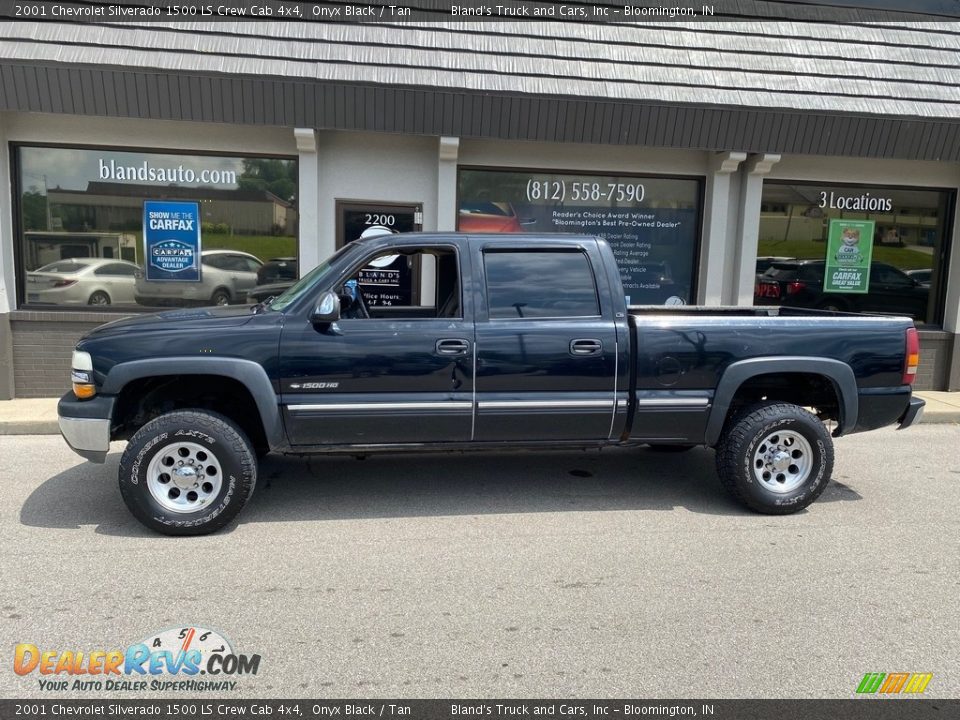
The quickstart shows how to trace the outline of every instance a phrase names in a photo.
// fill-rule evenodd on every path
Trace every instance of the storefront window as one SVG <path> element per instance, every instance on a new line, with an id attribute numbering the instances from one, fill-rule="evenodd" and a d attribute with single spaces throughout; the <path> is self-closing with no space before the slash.
<path id="1" fill-rule="evenodd" d="M 950 225 L 952 194 L 945 191 L 863 186 L 845 186 L 769 181 L 764 184 L 760 218 L 755 303 L 761 305 L 783 305 L 855 312 L 907 315 L 922 323 L 939 324 L 942 311 L 940 300 L 948 248 L 946 230 Z"/>
<path id="2" fill-rule="evenodd" d="M 638 176 L 607 176 L 551 172 L 460 169 L 458 182 L 459 204 L 458 229 L 463 232 L 563 232 L 601 236 L 609 242 L 617 260 L 629 304 L 683 304 L 693 302 L 695 297 L 695 271 L 699 247 L 701 186 L 699 180 Z"/>
<path id="3" fill-rule="evenodd" d="M 297 165 L 294 159 L 149 153 L 94 149 L 20 146 L 16 148 L 19 187 L 18 272 L 20 303 L 27 307 L 80 307 L 113 308 L 128 311 L 153 307 L 244 303 L 266 285 L 268 294 L 278 295 L 297 279 Z"/>

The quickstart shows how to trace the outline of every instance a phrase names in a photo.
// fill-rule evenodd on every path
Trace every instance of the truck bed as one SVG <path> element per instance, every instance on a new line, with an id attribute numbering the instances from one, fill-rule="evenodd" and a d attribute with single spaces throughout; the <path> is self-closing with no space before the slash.
<path id="1" fill-rule="evenodd" d="M 707 306 L 685 305 L 630 305 L 627 311 L 632 315 L 651 315 L 688 316 L 761 317 L 896 317 L 891 315 L 873 315 L 857 314 L 815 309 L 772 306 Z"/>

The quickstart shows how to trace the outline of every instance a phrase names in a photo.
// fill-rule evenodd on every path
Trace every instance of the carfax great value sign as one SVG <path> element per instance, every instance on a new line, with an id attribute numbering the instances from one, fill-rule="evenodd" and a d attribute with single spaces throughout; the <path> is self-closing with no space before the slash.
<path id="1" fill-rule="evenodd" d="M 824 282 L 824 293 L 857 293 L 864 294 L 869 291 L 869 284 L 875 222 L 869 221 L 830 219 Z"/>
<path id="2" fill-rule="evenodd" d="M 143 232 L 145 248 L 145 276 L 148 281 L 176 281 L 197 282 L 201 280 L 201 240 L 199 210 L 198 202 L 144 201 Z"/>

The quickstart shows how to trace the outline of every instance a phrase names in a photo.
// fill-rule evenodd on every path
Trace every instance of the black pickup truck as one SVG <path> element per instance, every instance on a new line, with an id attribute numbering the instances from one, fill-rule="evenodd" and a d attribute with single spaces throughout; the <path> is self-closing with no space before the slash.
<path id="1" fill-rule="evenodd" d="M 678 451 L 701 445 L 716 448 L 717 470 L 723 485 L 748 508 L 770 514 L 790 514 L 811 504 L 822 492 L 832 473 L 834 437 L 897 423 L 904 428 L 917 421 L 924 403 L 910 394 L 920 352 L 912 320 L 782 308 L 628 307 L 612 251 L 601 238 L 575 236 L 450 234 L 391 235 L 357 241 L 344 247 L 277 298 L 250 307 L 180 310 L 121 320 L 99 327 L 79 342 L 73 359 L 72 388 L 59 402 L 60 428 L 70 447 L 89 460 L 103 463 L 111 440 L 129 440 L 118 467 L 122 496 L 133 514 L 148 527 L 167 534 L 204 534 L 222 527 L 237 515 L 254 491 L 259 457 L 269 452 L 292 454 L 344 452 L 359 455 L 380 451 L 642 446 Z M 398 305 L 394 274 L 405 268 L 411 289 Z"/>

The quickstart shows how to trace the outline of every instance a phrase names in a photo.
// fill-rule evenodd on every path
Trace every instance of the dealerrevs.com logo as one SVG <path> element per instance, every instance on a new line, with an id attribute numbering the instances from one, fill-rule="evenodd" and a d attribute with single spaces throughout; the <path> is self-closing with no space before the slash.
<path id="1" fill-rule="evenodd" d="M 893 673 L 866 673 L 855 691 L 857 695 L 871 695 L 875 694 L 886 695 L 911 695 L 924 693 L 933 676 L 933 673 L 918 673 L 897 672 Z"/>
<path id="2" fill-rule="evenodd" d="M 195 626 L 168 629 L 150 636 L 123 649 L 58 650 L 41 648 L 32 643 L 21 643 L 16 646 L 14 656 L 14 672 L 21 676 L 38 676 L 39 689 L 43 691 L 179 691 L 194 692 L 234 690 L 238 683 L 235 677 L 258 674 L 261 658 L 260 654 L 237 654 L 227 639 L 215 631 Z"/>

